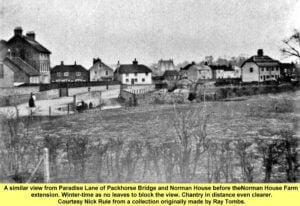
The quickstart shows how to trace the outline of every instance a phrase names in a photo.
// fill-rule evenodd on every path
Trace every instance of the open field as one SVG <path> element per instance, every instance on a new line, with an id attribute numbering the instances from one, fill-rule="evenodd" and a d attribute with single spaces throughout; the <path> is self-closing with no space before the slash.
<path id="1" fill-rule="evenodd" d="M 270 139 L 283 138 L 283 134 L 290 134 L 299 140 L 300 92 L 296 92 L 273 95 L 257 95 L 243 101 L 224 101 L 175 105 L 159 105 L 141 106 L 133 108 L 102 111 L 95 109 L 83 113 L 36 122 L 28 119 L 22 127 L 17 126 L 16 131 L 20 135 L 26 131 L 27 136 L 33 143 L 22 151 L 29 151 L 23 155 L 23 165 L 18 166 L 18 173 L 25 173 L 32 170 L 34 164 L 38 161 L 43 147 L 50 148 L 51 174 L 52 182 L 263 182 L 265 179 L 263 159 L 259 152 L 259 144 L 255 143 L 255 139 Z M 285 164 L 274 163 L 271 175 L 267 180 L 274 182 L 287 181 L 285 171 Z M 11 168 L 4 168 L 7 154 L 2 148 L 1 167 L 2 181 L 13 181 L 6 177 L 11 175 Z M 7 122 L 3 120 L 1 138 L 7 137 L 14 134 L 7 129 Z M 5 144 L 1 142 L 1 147 L 5 148 Z M 246 151 L 241 155 L 240 150 Z"/>

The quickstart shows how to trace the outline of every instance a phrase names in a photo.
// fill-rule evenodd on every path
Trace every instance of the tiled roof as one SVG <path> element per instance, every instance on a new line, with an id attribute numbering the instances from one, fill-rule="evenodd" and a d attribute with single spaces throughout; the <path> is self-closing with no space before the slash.
<path id="1" fill-rule="evenodd" d="M 104 63 L 100 60 L 98 61 L 97 59 L 94 64 L 90 69 L 91 70 L 95 70 L 99 69 L 99 67 L 95 67 L 94 65 L 100 65 L 101 67 L 100 68 L 105 68 L 105 69 L 113 71 L 113 69 Z"/>
<path id="2" fill-rule="evenodd" d="M 194 68 L 198 70 L 210 70 L 210 67 L 206 65 L 197 64 L 193 63 L 192 63 L 190 64 L 189 64 L 182 68 L 181 70 L 189 70 L 190 68 Z"/>
<path id="3" fill-rule="evenodd" d="M 15 66 L 19 69 L 25 73 L 30 76 L 39 76 L 40 74 L 39 72 L 30 65 L 21 59 L 22 58 L 16 57 L 12 57 L 14 58 L 5 58 L 4 62 L 8 62 L 14 66 Z"/>
<path id="4" fill-rule="evenodd" d="M 16 38 L 20 38 L 28 44 L 33 48 L 42 53 L 52 54 L 51 53 L 47 48 L 46 48 L 38 42 L 37 41 L 30 38 L 26 36 L 22 35 L 23 36 L 15 36 L 11 38 L 8 42 L 8 44 L 14 40 Z"/>
<path id="5" fill-rule="evenodd" d="M 83 66 L 79 65 L 57 65 L 51 69 L 51 73 L 62 72 L 88 72 L 88 70 L 86 70 Z"/>
<path id="6" fill-rule="evenodd" d="M 221 65 L 210 65 L 210 68 L 213 70 L 218 70 L 229 71 L 233 71 L 235 70 L 231 67 L 233 66 Z"/>
<path id="7" fill-rule="evenodd" d="M 164 77 L 169 76 L 178 76 L 179 75 L 178 71 L 174 70 L 168 70 L 166 71 L 165 71 L 163 75 Z"/>
<path id="8" fill-rule="evenodd" d="M 125 65 L 119 65 L 121 66 L 117 68 L 115 72 L 118 73 L 122 74 L 123 72 L 124 74 L 131 73 L 152 73 L 151 69 L 144 65 L 138 64 L 129 64 Z"/>
<path id="9" fill-rule="evenodd" d="M 280 66 L 280 62 L 269 57 L 270 56 L 264 56 L 266 55 L 261 56 L 255 55 L 257 56 L 253 56 L 246 60 L 241 66 L 242 68 L 244 64 L 248 62 L 252 62 L 257 64 L 259 66 L 265 67 L 269 67 Z"/>

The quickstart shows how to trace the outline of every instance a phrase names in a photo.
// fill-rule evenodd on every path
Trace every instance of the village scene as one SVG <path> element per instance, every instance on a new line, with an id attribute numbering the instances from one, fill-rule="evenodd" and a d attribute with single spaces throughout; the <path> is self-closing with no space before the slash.
<path id="1" fill-rule="evenodd" d="M 259 43 L 246 55 L 219 57 L 208 53 L 197 58 L 184 61 L 178 60 L 172 56 L 165 56 L 155 59 L 153 63 L 143 62 L 143 54 L 131 56 L 124 61 L 115 56 L 116 62 L 107 61 L 102 50 L 89 57 L 89 66 L 81 63 L 82 59 L 78 58 L 71 62 L 63 57 L 53 63 L 52 58 L 56 51 L 63 50 L 65 45 L 54 49 L 48 46 L 48 42 L 40 40 L 38 31 L 33 31 L 22 25 L 9 25 L 10 33 L 8 38 L 0 37 L 0 182 L 18 183 L 33 182 L 91 183 L 110 182 L 183 182 L 225 183 L 256 182 L 299 182 L 300 174 L 299 147 L 300 133 L 299 127 L 300 111 L 300 30 L 294 30 L 292 34 L 281 38 L 282 46 L 275 51 L 288 58 L 278 59 L 268 54 L 274 52 L 265 48 L 263 44 Z M 65 55 L 73 56 L 70 52 Z"/>

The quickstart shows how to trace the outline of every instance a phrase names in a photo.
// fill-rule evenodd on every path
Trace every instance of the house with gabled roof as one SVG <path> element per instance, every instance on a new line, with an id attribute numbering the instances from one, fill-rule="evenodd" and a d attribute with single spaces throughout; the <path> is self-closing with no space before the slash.
<path id="1" fill-rule="evenodd" d="M 82 66 L 77 64 L 76 61 L 75 61 L 73 65 L 65 65 L 63 61 L 62 61 L 60 65 L 57 65 L 51 69 L 51 82 L 85 82 L 89 81 L 89 71 L 87 70 Z"/>
<path id="2" fill-rule="evenodd" d="M 189 64 L 182 68 L 181 68 L 180 72 L 181 78 L 191 80 L 189 81 L 196 82 L 200 80 L 207 80 L 212 79 L 212 71 L 210 67 L 206 65 L 201 64 L 197 64 L 194 62 L 193 62 Z"/>
<path id="3" fill-rule="evenodd" d="M 123 84 L 135 85 L 136 84 L 152 84 L 152 70 L 146 66 L 142 64 L 138 64 L 138 61 L 135 59 L 132 64 L 122 64 L 117 67 L 114 73 L 115 79 L 119 81 Z"/>
<path id="4" fill-rule="evenodd" d="M 25 33 L 27 34 L 23 36 L 23 31 L 21 27 L 16 27 L 14 30 L 14 36 L 7 41 L 6 44 L 7 48 L 7 52 L 6 56 L 20 58 L 24 62 L 28 64 L 38 72 L 40 76 L 40 83 L 50 83 L 50 56 L 51 52 L 45 47 L 39 43 L 36 39 L 36 35 L 33 31 Z"/>
<path id="5" fill-rule="evenodd" d="M 18 57 L 7 56 L 7 53 L 8 49 L 6 45 L 7 41 L 1 40 L 0 45 L 0 87 L 11 87 L 20 85 L 25 83 L 36 84 L 40 83 L 40 73 L 30 65 L 29 64 Z"/>
<path id="6" fill-rule="evenodd" d="M 277 60 L 275 60 L 265 55 L 264 54 L 262 49 L 258 49 L 257 55 L 255 55 L 246 60 L 241 66 L 241 70 L 242 80 L 244 82 L 263 82 L 267 81 L 276 80 L 280 78 L 280 67 L 281 63 Z"/>
<path id="7" fill-rule="evenodd" d="M 91 68 L 89 69 L 90 77 L 90 81 L 109 81 L 113 80 L 114 76 L 114 72 L 112 68 L 107 65 L 99 58 L 94 58 L 93 60 L 93 64 Z"/>

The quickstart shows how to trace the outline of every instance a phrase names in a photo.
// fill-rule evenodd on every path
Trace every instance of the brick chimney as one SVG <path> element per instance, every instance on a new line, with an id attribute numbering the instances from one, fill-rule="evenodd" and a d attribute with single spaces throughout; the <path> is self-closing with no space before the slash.
<path id="1" fill-rule="evenodd" d="M 138 64 L 138 60 L 137 62 L 136 57 L 133 62 L 133 64 L 137 65 Z"/>
<path id="2" fill-rule="evenodd" d="M 22 27 L 15 27 L 14 31 L 14 35 L 17 36 L 22 36 L 22 31 L 23 33 Z"/>
<path id="3" fill-rule="evenodd" d="M 263 49 L 258 49 L 257 52 L 257 56 L 263 56 Z"/>
<path id="4" fill-rule="evenodd" d="M 64 65 L 64 61 L 61 61 L 61 65 Z"/>
<path id="5" fill-rule="evenodd" d="M 33 40 L 35 40 L 35 32 L 31 31 L 29 32 L 27 32 L 26 35 L 27 37 Z"/>
<path id="6" fill-rule="evenodd" d="M 98 56 L 98 58 L 93 58 L 93 64 L 97 63 L 98 62 L 102 63 L 101 62 L 101 60 Z"/>

